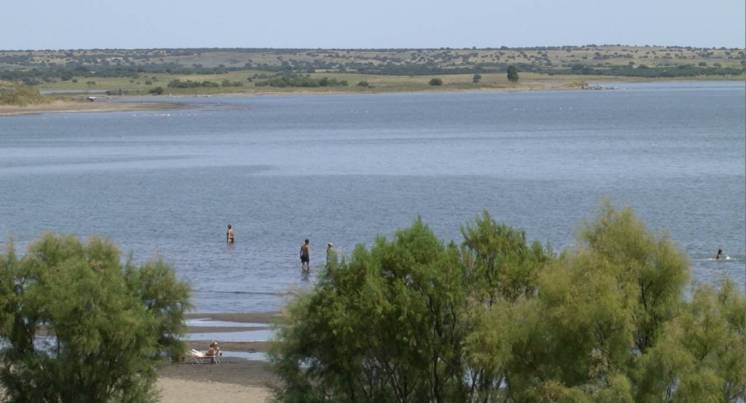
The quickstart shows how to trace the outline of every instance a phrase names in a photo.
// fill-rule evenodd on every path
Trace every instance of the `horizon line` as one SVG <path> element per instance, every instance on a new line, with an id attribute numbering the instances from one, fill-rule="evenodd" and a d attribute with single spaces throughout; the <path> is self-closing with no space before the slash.
<path id="1" fill-rule="evenodd" d="M 140 50 L 277 50 L 288 51 L 311 50 L 333 50 L 356 51 L 388 51 L 427 50 L 510 50 L 533 49 L 562 49 L 571 48 L 614 47 L 659 48 L 717 49 L 734 49 L 743 50 L 745 47 L 711 46 L 673 45 L 647 44 L 643 45 L 635 44 L 608 43 L 600 44 L 589 43 L 581 45 L 543 45 L 521 46 L 496 46 L 480 47 L 476 46 L 458 47 L 445 46 L 441 47 L 240 47 L 222 46 L 168 47 L 103 47 L 81 48 L 32 48 L 0 49 L 0 52 L 6 52 L 77 51 L 112 50 L 129 50 L 133 51 Z"/>

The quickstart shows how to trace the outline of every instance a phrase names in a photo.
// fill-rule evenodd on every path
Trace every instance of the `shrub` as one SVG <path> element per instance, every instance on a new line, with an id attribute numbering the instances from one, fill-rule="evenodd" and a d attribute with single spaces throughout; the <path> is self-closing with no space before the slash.
<path id="1" fill-rule="evenodd" d="M 165 357 L 179 358 L 183 353 L 183 346 L 178 336 L 183 332 L 183 315 L 188 306 L 188 287 L 176 279 L 170 267 L 158 259 L 139 266 L 128 261 L 122 265 L 118 249 L 108 240 L 93 238 L 84 244 L 75 237 L 47 234 L 31 245 L 27 254 L 21 258 L 17 257 L 11 244 L 6 255 L 0 255 L 0 337 L 4 345 L 0 353 L 0 381 L 10 401 L 54 402 L 154 401 L 155 365 Z"/>
<path id="2" fill-rule="evenodd" d="M 432 86 L 439 86 L 443 85 L 443 83 L 442 79 L 438 78 L 433 78 L 429 81 L 429 85 Z"/>
<path id="3" fill-rule="evenodd" d="M 518 71 L 517 69 L 514 65 L 510 65 L 507 70 L 507 77 L 509 81 L 514 83 L 519 81 L 519 77 Z"/>
<path id="4" fill-rule="evenodd" d="M 205 80 L 200 82 L 201 81 L 184 80 L 176 79 L 169 82 L 168 85 L 169 88 L 216 88 L 220 86 L 219 84 L 214 82 Z"/>
<path id="5" fill-rule="evenodd" d="M 283 382 L 275 391 L 281 402 L 322 401 L 390 402 L 411 401 L 436 402 L 525 402 L 742 401 L 746 392 L 746 333 L 744 296 L 727 280 L 717 290 L 708 286 L 695 287 L 690 300 L 683 298 L 689 271 L 688 259 L 665 234 L 651 234 L 629 209 L 617 210 L 605 203 L 596 218 L 583 227 L 576 246 L 557 255 L 537 243 L 528 244 L 523 232 L 497 223 L 486 213 L 462 229 L 463 244 L 444 243 L 419 219 L 409 228 L 397 232 L 392 241 L 379 236 L 369 249 L 360 244 L 349 259 L 329 264 L 314 289 L 291 304 L 280 325 L 270 353 L 272 365 Z"/>
<path id="6" fill-rule="evenodd" d="M 266 86 L 283 88 L 284 87 L 335 87 L 348 86 L 348 82 L 345 80 L 338 80 L 334 78 L 323 77 L 319 79 L 312 78 L 308 75 L 283 74 L 264 81 L 256 81 L 254 86 L 261 87 Z"/>
<path id="7" fill-rule="evenodd" d="M 40 93 L 38 89 L 24 85 L 15 84 L 13 85 L 4 85 L 0 82 L 0 105 L 7 105 L 24 106 L 30 104 L 45 102 L 45 99 Z"/>

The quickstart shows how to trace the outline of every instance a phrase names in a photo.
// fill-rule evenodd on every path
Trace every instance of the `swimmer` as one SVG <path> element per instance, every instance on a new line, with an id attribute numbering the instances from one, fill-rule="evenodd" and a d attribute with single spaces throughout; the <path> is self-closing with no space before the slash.
<path id="1" fill-rule="evenodd" d="M 227 226 L 226 238 L 227 236 L 227 241 L 229 244 L 233 244 L 234 242 L 234 232 L 230 223 Z"/>

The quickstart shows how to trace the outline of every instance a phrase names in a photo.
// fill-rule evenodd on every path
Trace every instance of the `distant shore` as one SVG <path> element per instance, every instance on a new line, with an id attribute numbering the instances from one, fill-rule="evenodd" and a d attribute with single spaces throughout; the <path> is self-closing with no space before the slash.
<path id="1" fill-rule="evenodd" d="M 57 100 L 46 103 L 31 104 L 24 106 L 0 105 L 0 117 L 5 116 L 12 116 L 29 115 L 46 113 L 116 112 L 133 111 L 165 110 L 183 108 L 184 104 L 174 103 L 152 102 L 107 102 L 64 101 Z"/>
<path id="2" fill-rule="evenodd" d="M 0 105 L 0 117 L 38 114 L 46 113 L 103 112 L 118 112 L 164 110 L 188 108 L 192 105 L 178 101 L 180 98 L 197 97 L 233 97 L 297 96 L 348 95 L 438 93 L 466 93 L 568 91 L 612 91 L 616 88 L 607 84 L 612 83 L 652 83 L 689 81 L 694 82 L 721 81 L 741 81 L 730 79 L 707 77 L 691 77 L 684 79 L 654 79 L 619 77 L 590 77 L 588 81 L 571 80 L 566 77 L 541 76 L 541 79 L 536 79 L 537 75 L 530 75 L 529 79 L 514 85 L 486 86 L 451 85 L 423 87 L 372 87 L 368 88 L 346 87 L 311 88 L 295 87 L 267 89 L 252 91 L 200 92 L 190 93 L 180 92 L 168 93 L 158 96 L 141 95 L 107 98 L 90 102 L 82 100 L 54 100 L 50 102 L 20 106 Z"/>

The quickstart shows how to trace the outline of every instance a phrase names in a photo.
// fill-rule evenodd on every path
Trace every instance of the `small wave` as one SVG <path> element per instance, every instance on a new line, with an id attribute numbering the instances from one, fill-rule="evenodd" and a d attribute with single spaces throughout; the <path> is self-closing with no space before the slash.
<path id="1" fill-rule="evenodd" d="M 248 291 L 214 290 L 208 290 L 198 289 L 192 291 L 199 293 L 225 294 L 238 295 L 258 295 L 281 296 L 292 295 L 292 292 L 272 292 L 252 291 Z"/>
<path id="2" fill-rule="evenodd" d="M 692 259 L 693 261 L 702 262 L 727 262 L 725 261 L 732 262 L 739 262 L 744 261 L 743 257 L 735 256 L 724 256 L 723 258 L 717 259 L 713 257 L 703 258 L 696 258 Z"/>

